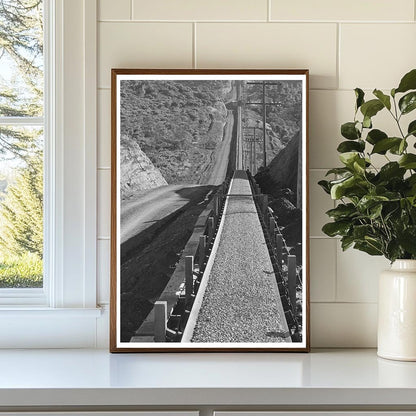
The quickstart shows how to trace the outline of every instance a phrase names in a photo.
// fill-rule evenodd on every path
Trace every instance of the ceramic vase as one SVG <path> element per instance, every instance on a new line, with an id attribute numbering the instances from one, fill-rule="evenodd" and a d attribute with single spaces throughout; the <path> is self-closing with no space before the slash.
<path id="1" fill-rule="evenodd" d="M 381 273 L 379 280 L 378 326 L 378 356 L 388 359 L 406 361 L 416 361 L 416 260 L 396 260 L 391 266 L 391 268 Z"/>

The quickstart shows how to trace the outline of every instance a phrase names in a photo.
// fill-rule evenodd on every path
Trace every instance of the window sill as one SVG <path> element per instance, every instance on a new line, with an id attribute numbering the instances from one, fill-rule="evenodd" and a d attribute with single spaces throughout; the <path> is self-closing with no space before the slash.
<path id="1" fill-rule="evenodd" d="M 11 307 L 1 306 L 0 312 L 0 348 L 95 348 L 97 344 L 98 322 L 106 321 L 102 315 L 106 313 L 105 308 L 56 308 L 34 307 Z"/>
<path id="2" fill-rule="evenodd" d="M 102 310 L 101 308 L 50 308 L 33 306 L 27 305 L 29 306 L 10 307 L 12 306 L 0 306 L 0 318 L 7 316 L 18 316 L 22 317 L 27 316 L 32 318 L 57 316 L 57 315 L 65 317 L 86 317 L 84 318 L 92 317 L 97 318 L 101 316 Z"/>
<path id="3" fill-rule="evenodd" d="M 314 350 L 311 354 L 287 353 L 279 354 L 267 353 L 215 354 L 217 353 L 111 354 L 104 350 L 6 350 L 0 351 L 0 365 L 2 376 L 0 380 L 0 410 L 7 408 L 20 409 L 24 407 L 34 409 L 45 407 L 64 410 L 70 405 L 82 409 L 98 407 L 102 409 L 121 409 L 125 406 L 133 406 L 138 410 L 145 407 L 170 408 L 191 406 L 195 409 L 201 409 L 206 406 L 223 408 L 282 409 L 288 410 L 305 406 L 308 410 L 325 408 L 330 410 L 350 408 L 359 409 L 416 409 L 416 363 L 395 362 L 377 358 L 375 350 Z"/>

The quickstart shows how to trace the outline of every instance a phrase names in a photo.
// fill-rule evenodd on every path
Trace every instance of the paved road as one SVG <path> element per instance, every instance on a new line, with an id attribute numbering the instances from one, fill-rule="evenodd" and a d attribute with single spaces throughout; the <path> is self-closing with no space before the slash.
<path id="1" fill-rule="evenodd" d="M 120 242 L 123 243 L 141 232 L 159 220 L 164 218 L 189 203 L 196 192 L 202 201 L 208 191 L 202 194 L 201 198 L 199 194 L 200 192 L 198 185 L 185 185 L 172 185 L 164 186 L 147 191 L 140 192 L 128 201 L 122 201 L 121 208 L 121 217 Z"/>
<path id="2" fill-rule="evenodd" d="M 210 176 L 207 183 L 213 185 L 218 185 L 222 184 L 225 179 L 227 171 L 229 160 L 230 151 L 231 145 L 234 122 L 234 117 L 232 111 L 228 110 L 227 118 L 222 141 L 215 151 L 214 158 L 215 162 Z"/>
<path id="3" fill-rule="evenodd" d="M 228 198 L 221 232 L 218 237 L 219 241 L 209 276 L 203 276 L 208 280 L 199 311 L 191 310 L 198 315 L 187 322 L 196 322 L 192 337 L 190 337 L 191 342 L 291 342 L 271 261 L 246 174 L 244 171 L 236 171 L 232 183 L 230 194 L 237 194 Z"/>

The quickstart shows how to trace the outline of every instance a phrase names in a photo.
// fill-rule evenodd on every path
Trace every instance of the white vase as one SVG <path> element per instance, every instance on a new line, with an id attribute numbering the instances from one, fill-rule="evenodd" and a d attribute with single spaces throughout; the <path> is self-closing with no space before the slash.
<path id="1" fill-rule="evenodd" d="M 379 285 L 378 324 L 378 356 L 389 359 L 407 361 L 416 361 L 416 260 L 396 260 L 391 266 L 390 270 L 386 270 L 380 274 Z"/>

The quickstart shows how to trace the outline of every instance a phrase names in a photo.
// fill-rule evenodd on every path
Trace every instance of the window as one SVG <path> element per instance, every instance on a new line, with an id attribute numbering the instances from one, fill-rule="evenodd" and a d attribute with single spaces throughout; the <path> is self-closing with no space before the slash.
<path id="1" fill-rule="evenodd" d="M 0 0 L 0 29 L 1 33 L 0 56 L 0 289 L 44 288 L 43 248 L 44 244 L 43 211 L 44 190 L 43 181 L 45 122 L 44 89 L 44 0 Z"/>
<path id="2" fill-rule="evenodd" d="M 38 63 L 43 60 L 44 82 L 43 95 L 44 111 L 33 114 L 0 114 L 1 127 L 19 131 L 25 129 L 36 136 L 36 145 L 43 149 L 44 169 L 44 191 L 43 208 L 44 214 L 43 287 L 15 288 L 0 288 L 0 348 L 15 348 L 92 347 L 105 344 L 107 320 L 96 305 L 96 93 L 96 14 L 97 0 L 42 0 L 44 41 L 43 54 L 37 54 Z M 21 6 L 35 0 L 0 0 L 0 14 L 5 3 Z M 0 60 L 0 76 L 5 71 L 2 60 Z M 0 48 L 4 37 L 0 33 Z M 27 105 L 20 106 L 27 109 Z"/>

